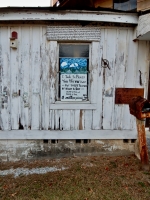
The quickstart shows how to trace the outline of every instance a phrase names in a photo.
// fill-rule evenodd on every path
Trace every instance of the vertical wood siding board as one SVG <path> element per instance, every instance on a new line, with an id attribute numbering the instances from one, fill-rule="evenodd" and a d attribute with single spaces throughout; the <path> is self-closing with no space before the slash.
<path id="1" fill-rule="evenodd" d="M 40 49 L 40 29 L 39 27 L 33 27 L 32 34 L 33 32 L 32 39 L 32 59 L 32 126 L 31 124 L 32 129 L 39 129 L 40 123 L 40 105 L 41 101 L 40 90 L 40 78 L 41 66 Z"/>
<path id="2" fill-rule="evenodd" d="M 10 64 L 9 45 L 9 40 L 8 27 L 1 27 L 0 30 L 0 50 L 0 55 L 1 79 L 0 86 L 1 90 L 0 91 L 0 95 L 4 95 L 3 94 L 3 91 L 4 87 L 7 87 L 7 102 L 3 108 L 2 109 L 2 104 L 1 102 L 0 105 L 0 126 L 2 130 L 9 130 L 10 116 L 9 112 L 10 110 L 10 72 L 9 74 L 10 68 Z M 1 101 L 2 103 L 2 96 L 1 97 Z"/>
<path id="3" fill-rule="evenodd" d="M 133 49 L 132 47 L 133 45 L 131 41 L 132 41 L 131 37 L 129 36 L 132 36 L 132 31 L 131 33 L 129 29 L 127 30 L 126 41 L 126 50 L 125 65 L 125 69 L 124 82 L 124 86 L 122 86 L 126 88 L 127 86 L 128 79 L 127 74 L 129 70 L 129 61 L 128 63 L 129 55 L 129 46 L 130 42 L 132 44 L 131 49 Z M 122 120 L 122 127 L 123 131 L 125 129 L 130 129 L 130 124 L 131 116 L 129 110 L 129 105 L 123 105 L 122 112 L 123 113 Z M 130 41 L 128 40 L 131 39 Z"/>
<path id="4" fill-rule="evenodd" d="M 11 97 L 12 99 L 11 94 L 11 66 L 10 61 L 11 63 L 11 57 L 9 44 L 10 44 L 8 39 L 7 43 L 7 47 L 8 47 L 6 51 L 7 51 L 7 55 L 8 67 L 8 80 L 7 80 L 9 92 L 7 93 L 9 93 L 8 100 L 8 105 L 9 119 L 9 127 L 8 127 L 10 131 L 12 127 L 11 124 Z M 7 34 L 8 32 L 7 36 L 11 35 L 10 34 L 10 27 L 7 27 Z"/>
<path id="5" fill-rule="evenodd" d="M 53 110 L 50 110 L 50 129 L 53 130 L 54 130 L 54 126 L 53 119 L 54 121 L 53 116 Z"/>
<path id="6" fill-rule="evenodd" d="M 146 41 L 146 66 L 144 76 L 144 81 L 145 79 L 144 84 L 145 92 L 145 96 L 147 99 L 148 91 L 148 87 L 149 73 L 150 60 L 149 57 L 150 59 L 149 54 L 149 43 L 150 42 Z"/>
<path id="7" fill-rule="evenodd" d="M 2 112 L 2 87 L 4 80 L 3 82 L 2 71 L 3 63 L 2 56 L 3 58 L 2 54 L 3 56 L 2 47 L 4 45 L 1 44 L 2 38 L 1 40 L 2 36 L 2 32 L 1 34 L 2 30 L 2 27 L 0 27 L 0 45 L 1 43 L 0 48 L 0 129 L 5 130 L 5 126 L 7 127 L 7 125 L 6 125 L 2 125 L 6 123 L 4 121 L 3 123 Z"/>
<path id="8" fill-rule="evenodd" d="M 84 113 L 84 117 L 85 115 L 84 119 L 85 123 L 84 121 L 85 127 L 84 129 L 87 130 L 91 130 L 92 128 L 92 123 L 93 119 L 91 118 L 93 118 L 92 114 L 92 110 L 85 110 Z M 99 120 L 98 118 L 97 120 Z"/>
<path id="9" fill-rule="evenodd" d="M 63 130 L 63 114 L 62 110 L 59 110 L 59 121 L 60 125 L 58 126 L 60 126 L 60 130 Z"/>
<path id="10" fill-rule="evenodd" d="M 128 36 L 127 43 L 128 41 L 127 50 L 127 61 L 126 76 L 126 80 L 125 87 L 130 88 L 136 87 L 134 85 L 134 80 L 135 64 L 135 57 L 137 57 L 136 47 L 135 47 L 137 43 L 133 41 L 133 29 L 129 29 L 128 32 Z"/>
<path id="11" fill-rule="evenodd" d="M 126 72 L 125 81 L 126 79 L 125 86 L 127 88 L 134 88 L 134 82 L 135 64 L 135 59 L 132 59 L 136 57 L 136 55 L 135 42 L 133 42 L 133 38 L 134 30 L 132 29 L 128 29 L 127 47 L 127 58 L 126 63 L 127 61 L 126 68 Z M 123 119 L 123 124 L 122 129 L 129 129 L 131 130 L 133 126 L 130 124 L 134 124 L 133 123 L 132 119 L 133 120 L 132 116 L 129 111 L 129 105 L 124 105 L 123 107 L 124 109 L 123 114 L 124 112 Z"/>
<path id="12" fill-rule="evenodd" d="M 100 49 L 99 46 L 99 42 L 92 42 L 92 56 L 91 65 L 90 80 L 90 86 L 91 88 L 90 93 L 91 99 L 91 103 L 96 103 L 97 101 L 97 88 L 98 72 L 100 62 L 99 57 L 100 52 L 99 54 Z"/>
<path id="13" fill-rule="evenodd" d="M 99 59 L 100 63 L 98 71 L 98 75 L 97 90 L 97 109 L 92 111 L 92 127 L 90 127 L 94 130 L 99 129 L 101 129 L 102 119 L 102 99 L 103 83 L 103 68 L 101 66 L 101 61 L 103 54 L 104 38 L 105 29 L 101 28 L 101 36 L 100 45 L 99 49 L 100 47 Z"/>
<path id="14" fill-rule="evenodd" d="M 138 67 L 137 68 L 138 62 L 138 56 L 139 42 L 137 42 L 139 41 L 135 42 L 134 46 L 135 48 L 134 63 L 134 87 L 136 88 L 137 87 L 138 88 L 136 81 L 137 80 L 136 75 L 136 74 Z M 136 118 L 133 116 L 131 116 L 131 120 L 132 118 L 131 123 L 131 129 L 134 130 L 132 129 L 137 129 L 136 122 Z"/>
<path id="15" fill-rule="evenodd" d="M 56 64 L 57 56 L 58 56 L 57 53 L 57 42 L 55 41 L 50 41 L 49 44 L 49 92 L 50 90 L 49 95 L 49 103 L 52 104 L 50 103 L 55 103 L 56 97 L 56 92 L 57 88 L 56 90 L 57 73 L 57 62 Z M 54 111 L 50 111 L 50 117 L 49 118 L 50 124 L 50 128 L 53 129 L 54 129 L 54 124 L 55 126 L 54 121 L 55 123 L 54 115 L 51 114 L 52 113 L 56 112 Z"/>
<path id="16" fill-rule="evenodd" d="M 85 110 L 82 110 L 82 129 L 85 130 Z"/>
<path id="17" fill-rule="evenodd" d="M 136 82 L 138 86 L 143 88 L 144 86 L 144 96 L 147 97 L 146 94 L 147 96 L 147 89 L 148 85 L 147 87 L 148 82 L 147 79 L 148 81 L 149 71 L 149 64 L 148 51 L 149 45 L 148 47 L 148 42 L 144 41 L 139 41 L 138 56 L 138 67 L 136 75 L 136 80 L 137 80 Z M 141 75 L 142 85 L 140 85 L 140 81 L 139 80 L 140 74 L 139 70 L 141 71 Z"/>
<path id="18" fill-rule="evenodd" d="M 50 58 L 50 103 L 55 103 L 56 97 L 56 89 L 57 73 L 57 62 L 56 62 L 58 54 L 57 56 L 57 42 L 55 41 L 50 41 L 50 56 L 49 54 Z"/>
<path id="19" fill-rule="evenodd" d="M 117 77 L 116 79 L 117 73 L 117 55 L 118 43 L 118 39 L 119 35 L 118 37 L 119 33 L 119 29 L 117 29 L 117 33 L 115 34 L 117 34 L 116 39 L 116 49 L 115 64 L 115 81 L 114 79 L 115 83 L 115 89 L 117 87 L 116 83 Z M 115 104 L 114 107 L 114 114 L 113 127 L 116 131 L 117 127 L 117 122 L 116 124 L 117 118 L 117 113 L 118 115 L 117 110 L 118 112 L 117 107 L 119 106 Z"/>
<path id="20" fill-rule="evenodd" d="M 59 78 L 59 72 L 58 74 L 59 70 L 59 45 L 57 42 L 56 55 L 56 80 L 55 84 L 56 88 L 55 95 L 55 97 L 58 101 L 59 91 L 59 80 L 58 82 Z"/>
<path id="21" fill-rule="evenodd" d="M 150 62 L 150 42 L 149 41 L 147 42 L 148 48 L 147 46 L 148 51 L 147 49 L 148 53 L 147 58 L 148 60 L 147 69 L 148 73 L 147 78 L 148 81 L 149 80 L 149 76 Z M 147 80 L 147 82 L 146 95 L 146 99 L 148 96 L 148 90 L 149 84 Z"/>
<path id="22" fill-rule="evenodd" d="M 75 117 L 74 113 L 75 115 L 74 110 L 70 110 L 70 130 L 74 130 L 75 129 L 74 126 L 74 118 Z"/>
<path id="23" fill-rule="evenodd" d="M 142 87 L 139 82 L 140 72 L 138 71 L 142 68 L 140 68 L 141 62 L 141 58 L 143 63 L 143 58 L 142 60 L 141 56 L 139 61 L 139 57 L 141 53 L 141 43 L 142 42 L 138 41 L 138 48 L 137 55 L 138 53 L 137 60 L 136 74 L 135 81 L 136 79 L 135 84 L 135 86 L 141 88 Z M 142 55 L 143 57 L 143 54 Z"/>
<path id="24" fill-rule="evenodd" d="M 1 83 L 0 88 L 0 92 L 2 96 L 0 97 L 3 97 L 3 91 L 4 87 L 7 87 L 7 69 L 8 71 L 7 65 L 6 48 L 7 48 L 6 46 L 7 42 L 6 39 L 8 35 L 6 34 L 7 32 L 4 27 L 1 28 L 1 32 L 0 49 L 0 64 L 1 76 L 0 78 L 2 82 Z M 0 123 L 1 123 L 0 125 L 2 130 L 7 130 L 8 128 L 8 116 L 7 109 L 6 107 L 2 107 L 3 105 L 1 101 L 1 114 Z"/>
<path id="25" fill-rule="evenodd" d="M 115 70 L 114 66 L 116 53 L 116 29 L 108 29 L 107 35 L 106 52 L 106 58 L 109 62 L 110 71 L 108 68 L 105 68 L 105 83 L 104 87 L 103 104 L 103 128 L 106 129 L 112 129 L 113 125 L 113 117 L 114 99 L 114 76 Z"/>
<path id="26" fill-rule="evenodd" d="M 53 130 L 54 130 L 55 120 L 55 116 L 54 118 L 55 111 L 54 110 L 50 110 L 50 129 Z"/>
<path id="27" fill-rule="evenodd" d="M 44 69 L 43 64 L 44 66 L 42 58 L 43 57 L 44 45 L 42 38 L 43 34 L 43 30 L 42 26 L 38 27 L 40 28 L 40 41 L 39 39 L 40 45 L 40 90 L 39 95 L 40 93 L 39 98 L 40 98 L 39 107 L 39 129 L 41 130 L 43 128 L 42 125 L 42 107 L 45 102 L 44 103 L 45 97 L 45 91 L 41 90 L 43 89 L 43 67 Z M 42 94 L 43 96 L 44 94 L 44 100 L 43 98 Z"/>
<path id="28" fill-rule="evenodd" d="M 50 66 L 49 51 L 49 43 L 46 39 L 46 60 L 48 73 L 47 74 L 47 83 L 48 81 L 47 85 L 47 89 L 46 104 L 46 109 L 45 107 L 46 111 L 46 125 L 48 129 L 49 123 L 49 117 L 50 103 L 49 104 L 50 100 Z M 46 35 L 45 36 L 46 38 Z"/>
<path id="29" fill-rule="evenodd" d="M 22 27 L 22 38 L 20 46 L 21 50 L 21 75 L 20 73 L 21 79 L 20 77 L 21 83 L 21 92 L 20 96 L 21 100 L 21 123 L 26 130 L 28 129 L 29 125 L 29 107 L 27 106 L 27 102 L 29 105 L 29 90 L 30 66 L 30 28 L 28 27 Z M 25 95 L 27 99 L 25 103 Z"/>
<path id="30" fill-rule="evenodd" d="M 137 79 L 136 81 L 137 77 L 136 79 L 136 73 L 138 69 L 138 65 L 137 67 L 138 63 L 138 56 L 139 42 L 137 41 L 135 42 L 134 43 L 133 49 L 134 47 L 132 54 L 131 55 L 133 58 L 132 57 L 133 61 L 133 69 L 134 67 L 133 76 L 133 88 L 136 87 L 134 88 L 138 88 L 138 87 L 136 83 Z M 131 115 L 131 123 L 130 124 L 131 130 L 136 129 L 136 121 L 135 117 Z"/>
<path id="31" fill-rule="evenodd" d="M 75 130 L 79 130 L 79 122 L 80 114 L 80 110 L 74 110 L 74 128 Z"/>
<path id="32" fill-rule="evenodd" d="M 83 129 L 87 129 L 88 130 L 92 128 L 92 109 L 90 113 L 88 111 L 85 110 L 81 112 L 84 113 L 84 118 L 82 113 L 82 127 Z M 93 64 L 96 65 L 96 63 L 92 63 L 93 61 L 93 56 L 91 55 L 95 54 L 93 53 L 98 54 L 93 47 L 94 47 L 93 44 L 94 43 L 91 43 L 89 53 L 89 62 L 90 60 L 89 64 L 89 68 L 91 67 L 92 69 L 91 70 L 92 72 L 94 67 Z M 90 93 L 90 89 L 88 92 L 89 96 L 90 95 L 89 97 L 92 103 L 92 93 Z M 91 75 L 91 72 L 89 75 L 89 83 L 91 79 L 92 78 L 94 78 L 90 76 L 94 76 L 93 75 L 93 74 Z M 97 70 L 99 69 L 98 67 Z M 96 85 L 96 87 L 95 90 L 97 87 Z M 98 56 L 100 55 L 96 55 Z M 89 89 L 91 88 L 87 88 Z"/>
<path id="33" fill-rule="evenodd" d="M 126 61 L 127 45 L 127 37 L 128 31 L 126 30 L 122 30 L 121 28 L 120 33 L 120 45 L 122 42 L 121 43 L 122 37 L 123 35 L 124 47 L 123 49 L 121 45 L 121 49 L 124 50 L 121 52 L 124 52 L 124 61 L 120 63 L 123 66 L 121 74 L 122 74 L 122 83 L 119 84 L 123 85 L 120 87 L 125 87 L 126 73 Z M 118 118 L 120 115 L 120 121 L 118 120 L 117 119 L 118 123 L 118 129 L 123 129 L 123 125 L 124 121 L 123 118 L 124 112 L 124 108 L 125 106 L 123 105 L 119 107 L 118 108 Z M 121 58 L 120 56 L 119 60 Z M 120 52 L 120 47 L 119 50 Z M 121 78 L 120 81 L 121 83 Z M 120 78 L 120 75 L 119 76 Z"/>
<path id="34" fill-rule="evenodd" d="M 79 121 L 79 130 L 83 130 L 84 125 L 83 116 L 83 110 L 80 110 Z"/>
<path id="35" fill-rule="evenodd" d="M 48 130 L 49 124 L 49 44 L 46 39 L 46 34 L 45 36 L 46 29 L 47 28 L 43 27 L 42 36 L 42 41 L 43 45 L 42 52 L 42 87 L 43 89 L 42 100 L 43 98 L 42 103 L 43 101 L 42 106 L 42 127 L 46 130 Z"/>
<path id="36" fill-rule="evenodd" d="M 2 76 L 2 45 L 1 45 L 0 46 L 0 129 L 4 130 L 3 129 L 5 128 L 3 128 L 2 113 L 2 81 L 3 83 Z M 0 27 L 0 44 L 1 44 L 1 32 L 2 27 Z"/>
<path id="37" fill-rule="evenodd" d="M 138 60 L 137 64 L 136 77 L 136 87 L 143 88 L 144 86 L 144 77 L 146 62 L 146 41 L 139 41 L 138 50 Z M 140 70 L 141 72 L 141 79 L 142 83 L 140 85 Z"/>
<path id="38" fill-rule="evenodd" d="M 43 29 L 42 32 L 41 36 L 42 38 L 40 51 L 41 59 L 41 74 L 40 72 L 41 76 L 40 74 L 41 78 L 41 92 L 40 97 L 41 95 L 41 103 L 42 101 L 41 108 L 41 126 L 42 130 L 44 129 L 45 131 L 45 109 L 46 99 L 45 101 L 46 93 L 46 79 L 45 70 L 47 73 L 47 71 L 45 63 L 46 60 L 45 55 L 45 44 L 43 36 Z"/>
<path id="39" fill-rule="evenodd" d="M 28 129 L 32 129 L 31 125 L 32 127 L 32 66 L 33 68 L 32 63 L 32 33 L 33 35 L 32 30 L 33 30 L 31 25 L 29 28 L 29 102 L 28 117 Z"/>
<path id="40" fill-rule="evenodd" d="M 52 125 L 50 124 L 52 124 L 51 121 L 51 110 L 49 110 L 49 129 L 51 130 Z"/>
<path id="41" fill-rule="evenodd" d="M 52 110 L 52 130 L 55 130 L 55 110 Z"/>
<path id="42" fill-rule="evenodd" d="M 103 129 L 104 128 L 103 126 L 104 120 L 103 122 L 104 114 L 103 112 L 104 108 L 104 101 L 105 87 L 105 70 L 106 69 L 102 68 L 102 116 L 101 120 L 102 118 L 101 123 L 101 128 Z M 106 54 L 107 51 L 107 47 L 106 49 L 107 43 L 107 38 L 108 30 L 106 27 L 104 30 L 104 38 L 103 51 L 102 58 L 106 58 L 107 52 Z"/>
<path id="43" fill-rule="evenodd" d="M 115 94 L 116 82 L 115 84 L 116 76 L 116 55 L 117 53 L 115 48 L 115 54 L 114 69 L 114 81 L 113 94 L 113 98 L 114 96 L 113 101 L 113 105 L 112 120 L 112 125 L 111 129 L 114 130 L 116 125 L 115 124 Z M 116 39 L 116 49 L 117 47 L 117 37 Z M 117 35 L 117 30 L 116 32 L 116 37 Z"/>
<path id="44" fill-rule="evenodd" d="M 20 122 L 22 126 L 23 125 L 24 128 L 25 124 L 22 123 L 26 120 L 25 119 L 25 114 L 22 119 L 22 101 L 21 94 L 19 94 L 20 91 L 21 93 L 22 85 L 22 80 L 21 65 L 21 59 L 22 43 L 22 28 L 23 27 L 19 26 L 18 37 L 19 35 L 18 46 L 18 63 L 19 61 L 18 67 L 18 98 L 19 114 L 19 124 Z M 23 122 L 22 121 L 23 118 Z M 20 124 L 19 125 L 20 127 Z"/>
<path id="45" fill-rule="evenodd" d="M 62 114 L 63 120 L 63 130 L 70 130 L 70 120 L 71 122 L 70 117 L 70 110 L 65 110 L 61 111 L 64 113 Z"/>
<path id="46" fill-rule="evenodd" d="M 117 66 L 116 77 L 116 87 L 124 87 L 124 82 L 126 70 L 124 69 L 126 69 L 125 65 L 126 59 L 125 60 L 126 56 L 126 51 L 127 39 L 126 41 L 127 34 L 127 30 L 123 29 L 123 31 L 120 27 L 119 31 L 118 40 L 119 38 L 118 42 L 117 57 L 117 63 L 116 68 Z M 116 119 L 116 129 L 122 129 L 123 117 L 123 105 L 116 105 L 115 107 L 117 111 L 116 114 L 117 112 Z"/>
<path id="47" fill-rule="evenodd" d="M 19 64 L 18 55 L 19 57 L 18 52 L 18 48 L 16 49 L 12 49 L 11 47 L 10 51 L 11 55 L 11 63 L 10 61 L 11 65 L 11 97 L 12 95 L 11 102 L 11 123 L 12 129 L 18 129 L 19 127 L 19 103 L 18 88 L 19 90 L 18 83 L 18 78 Z M 11 27 L 11 32 L 13 31 L 17 31 L 18 33 L 18 27 Z M 18 40 L 20 39 L 19 37 Z"/>
<path id="48" fill-rule="evenodd" d="M 18 80 L 19 80 L 18 83 L 18 90 L 20 90 L 19 103 L 19 121 L 23 126 L 24 128 L 25 126 L 25 120 L 23 112 L 24 111 L 23 108 L 24 104 L 23 106 L 23 98 L 21 98 L 24 90 L 23 80 L 24 76 L 24 71 L 23 66 L 24 62 L 23 55 L 24 55 L 23 53 L 24 45 L 23 47 L 24 43 L 23 45 L 22 26 L 21 29 L 19 26 L 19 30 L 20 29 L 18 35 L 19 33 L 19 38 L 20 38 L 18 42 L 19 50 L 19 60 L 20 60 L 19 64 L 19 68 L 18 73 L 19 71 Z"/>
<path id="49" fill-rule="evenodd" d="M 59 130 L 59 110 L 54 110 L 55 115 L 54 113 L 55 121 L 55 130 Z"/>

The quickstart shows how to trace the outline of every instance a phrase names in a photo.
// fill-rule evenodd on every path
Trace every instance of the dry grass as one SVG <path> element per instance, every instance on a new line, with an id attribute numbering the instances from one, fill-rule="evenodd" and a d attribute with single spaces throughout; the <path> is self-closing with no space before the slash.
<path id="1" fill-rule="evenodd" d="M 145 172 L 140 170 L 140 163 L 135 156 L 114 157 L 102 156 L 96 157 L 85 157 L 69 158 L 65 158 L 58 160 L 40 160 L 29 162 L 5 163 L 0 165 L 0 170 L 20 167 L 35 168 L 35 167 L 54 166 L 60 167 L 61 166 L 68 167 L 68 169 L 63 171 L 52 172 L 42 175 L 37 175 L 21 176 L 17 178 L 10 176 L 0 177 L 0 200 L 12 200 L 10 199 L 20 200 L 89 200 L 145 200 L 143 199 L 150 200 L 150 172 Z"/>

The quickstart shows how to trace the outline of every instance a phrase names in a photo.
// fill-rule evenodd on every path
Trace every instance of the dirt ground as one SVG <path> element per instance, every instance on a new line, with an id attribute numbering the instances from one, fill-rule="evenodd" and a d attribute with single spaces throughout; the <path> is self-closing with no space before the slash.
<path id="1" fill-rule="evenodd" d="M 50 172 L 43 174 L 37 174 L 25 175 L 21 174 L 16 178 L 12 175 L 0 175 L 0 200 L 12 200 L 10 199 L 20 200 L 91 200 L 145 200 L 143 199 L 150 200 L 150 171 L 142 171 L 140 167 L 140 161 L 133 155 L 128 156 L 116 156 L 112 157 L 108 156 L 100 156 L 78 157 L 74 157 L 58 159 L 54 160 L 47 159 L 43 159 L 32 161 L 22 161 L 13 163 L 9 162 L 5 163 L 0 163 L 0 170 L 23 168 L 34 169 L 32 168 L 53 167 L 60 168 L 64 167 L 65 170 Z"/>

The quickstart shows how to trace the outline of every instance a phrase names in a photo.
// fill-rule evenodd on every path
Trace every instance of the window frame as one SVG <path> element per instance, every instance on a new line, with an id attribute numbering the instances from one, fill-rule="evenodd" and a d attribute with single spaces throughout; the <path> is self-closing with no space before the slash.
<path id="1" fill-rule="evenodd" d="M 88 41 L 84 42 L 80 41 L 57 41 L 57 48 L 56 73 L 55 87 L 56 93 L 55 102 L 51 103 L 50 105 L 50 109 L 55 110 L 81 110 L 79 109 L 88 110 L 96 110 L 97 108 L 97 101 L 95 100 L 96 98 L 96 91 L 97 89 L 95 87 L 95 91 L 94 100 L 92 99 L 93 97 L 93 91 L 91 87 L 92 85 L 92 80 L 91 73 L 94 73 L 91 71 L 96 69 L 92 69 L 92 43 L 96 41 Z M 88 84 L 88 101 L 62 101 L 58 98 L 59 88 L 59 44 L 88 44 L 89 46 L 89 67 Z M 100 42 L 98 41 L 97 41 L 98 43 Z M 92 96 L 91 94 L 92 92 Z M 94 53 L 93 54 L 94 56 Z M 97 75 L 98 77 L 98 74 Z"/>
<path id="2" fill-rule="evenodd" d="M 65 102 L 70 104 L 71 103 L 84 103 L 88 102 L 89 103 L 90 101 L 89 96 L 90 84 L 89 86 L 90 80 L 89 78 L 90 74 L 91 58 L 90 54 L 91 56 L 91 42 L 87 42 L 89 43 L 85 42 L 84 43 L 82 42 L 59 42 L 58 45 L 58 54 L 57 52 L 58 57 L 58 61 L 57 64 L 58 62 L 57 71 L 57 85 L 58 83 L 57 92 L 57 101 L 65 103 Z M 60 62 L 59 58 L 60 60 L 59 53 L 59 47 L 61 44 L 64 45 L 88 45 L 89 47 L 88 65 L 87 74 L 87 100 L 85 101 L 61 101 L 61 97 L 60 96 L 61 92 L 60 73 L 61 75 L 60 70 Z M 66 57 L 67 59 L 67 56 Z"/>

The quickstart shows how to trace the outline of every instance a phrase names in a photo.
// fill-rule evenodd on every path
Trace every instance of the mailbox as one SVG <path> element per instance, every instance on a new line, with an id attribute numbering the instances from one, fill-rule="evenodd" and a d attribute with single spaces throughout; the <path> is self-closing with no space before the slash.
<path id="1" fill-rule="evenodd" d="M 136 118 L 140 120 L 146 118 L 150 118 L 150 102 L 146 99 L 140 96 L 136 97 L 134 97 L 130 102 L 129 104 L 130 114 L 134 115 Z"/>

